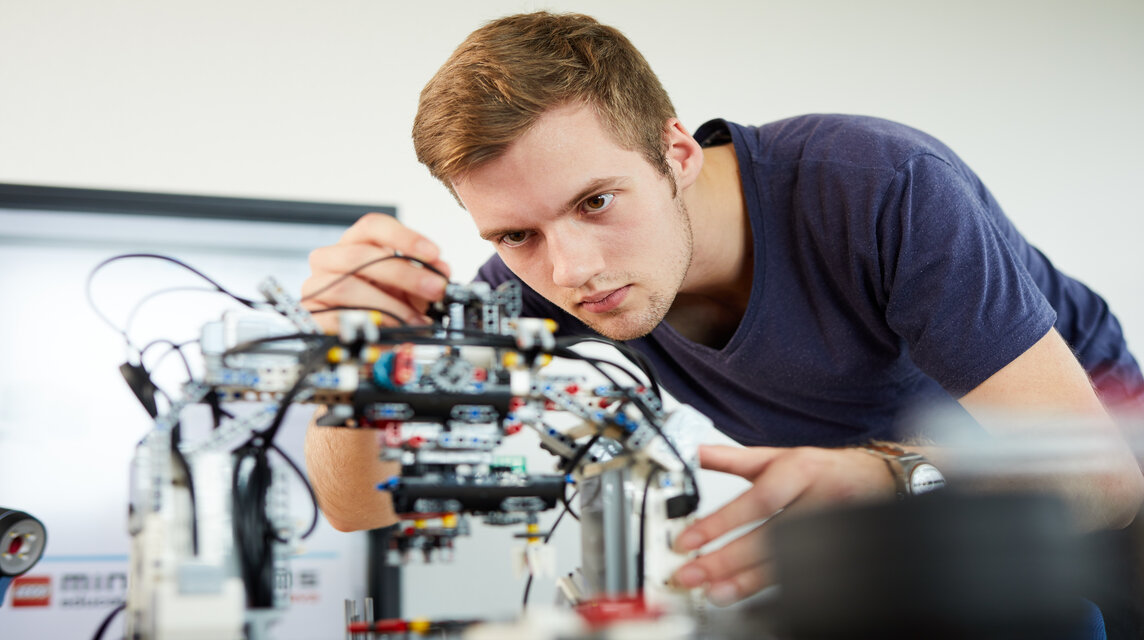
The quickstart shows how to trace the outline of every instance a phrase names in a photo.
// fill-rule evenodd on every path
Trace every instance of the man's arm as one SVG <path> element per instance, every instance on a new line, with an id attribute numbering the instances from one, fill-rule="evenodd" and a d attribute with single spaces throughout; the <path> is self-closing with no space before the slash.
<path id="1" fill-rule="evenodd" d="M 427 238 L 403 225 L 390 215 L 366 214 L 346 231 L 336 244 L 314 250 L 310 255 L 311 275 L 302 285 L 303 304 L 326 331 L 336 331 L 336 317 L 320 310 L 343 306 L 379 309 L 407 324 L 421 324 L 430 303 L 443 297 L 450 267 L 440 259 L 438 247 Z M 380 449 L 376 431 L 310 425 L 306 436 L 305 453 L 309 477 L 325 517 L 337 530 L 348 531 L 377 528 L 397 522 L 389 493 L 376 490 L 378 484 L 399 473 L 399 464 L 379 461 Z M 415 258 L 433 267 L 436 272 L 406 260 L 388 259 L 398 254 Z"/>
<path id="2" fill-rule="evenodd" d="M 356 429 L 316 426 L 312 423 L 307 431 L 305 443 L 305 457 L 310 481 L 318 497 L 321 510 L 332 526 L 341 531 L 352 531 L 377 528 L 394 524 L 397 520 L 389 493 L 377 490 L 377 485 L 400 472 L 399 463 L 381 461 L 377 431 L 370 429 Z"/>
<path id="3" fill-rule="evenodd" d="M 1017 358 L 960 399 L 967 411 L 996 434 L 1007 427 L 1004 422 L 992 420 L 999 410 L 1009 414 L 1019 410 L 1038 415 L 1059 417 L 1063 420 L 1074 418 L 1088 428 L 1101 430 L 1092 436 L 1102 435 L 1119 444 L 1113 457 L 1108 458 L 1104 472 L 1091 474 L 1068 474 L 1042 479 L 1069 503 L 1081 525 L 1090 528 L 1117 528 L 1127 526 L 1135 516 L 1144 500 L 1144 477 L 1134 456 L 1099 400 L 1085 372 L 1062 337 L 1054 329 Z M 940 462 L 940 449 L 926 452 Z"/>
<path id="4" fill-rule="evenodd" d="M 752 481 L 752 487 L 717 511 L 696 522 L 679 536 L 675 543 L 677 551 L 694 551 L 739 527 L 770 518 L 856 500 L 889 499 L 895 495 L 894 484 L 883 461 L 858 449 L 703 447 L 700 452 L 700 463 L 706 468 L 736 474 Z M 1103 429 L 1112 442 L 1122 442 L 1115 425 L 1102 407 L 1084 372 L 1061 337 L 1052 329 L 1047 335 L 960 400 L 975 418 L 1001 410 L 1018 416 L 1022 411 L 1037 415 L 1072 416 Z M 1099 475 L 1064 474 L 1036 479 L 1036 486 L 1058 492 L 1072 507 L 1083 525 L 1089 528 L 1126 526 L 1144 501 L 1144 478 L 1130 449 L 1123 443 Z M 728 604 L 754 593 L 771 582 L 766 523 L 719 549 L 682 566 L 672 580 L 684 589 L 708 584 L 710 598 L 718 604 Z M 941 467 L 941 448 L 927 447 L 923 451 Z M 1004 435 L 1005 424 L 992 424 L 994 434 Z M 1010 479 L 998 478 L 999 486 L 1011 486 Z"/>

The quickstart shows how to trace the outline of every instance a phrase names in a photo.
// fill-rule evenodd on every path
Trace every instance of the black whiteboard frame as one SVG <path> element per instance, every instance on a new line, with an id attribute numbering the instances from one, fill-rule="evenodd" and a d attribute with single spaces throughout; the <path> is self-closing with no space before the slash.
<path id="1" fill-rule="evenodd" d="M 175 217 L 185 218 L 330 225 L 348 227 L 365 213 L 378 212 L 397 217 L 396 206 L 263 199 L 150 192 L 109 190 L 21 184 L 0 183 L 0 209 Z"/>

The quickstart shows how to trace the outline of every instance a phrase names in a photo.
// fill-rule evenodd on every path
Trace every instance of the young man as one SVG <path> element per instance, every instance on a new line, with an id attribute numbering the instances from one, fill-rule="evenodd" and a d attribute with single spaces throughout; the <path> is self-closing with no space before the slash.
<path id="1" fill-rule="evenodd" d="M 516 277 L 526 285 L 526 315 L 556 317 L 565 331 L 594 331 L 647 353 L 673 395 L 707 413 L 724 432 L 751 448 L 704 447 L 701 465 L 749 478 L 754 487 L 679 536 L 678 549 L 696 549 L 740 525 L 833 502 L 895 495 L 895 482 L 883 460 L 856 446 L 874 440 L 905 441 L 911 434 L 903 416 L 919 405 L 950 404 L 977 416 L 996 408 L 1085 415 L 1115 434 L 1097 393 L 1116 400 L 1144 397 L 1144 380 L 1104 302 L 1084 286 L 1062 275 L 1018 234 L 976 176 L 943 144 L 910 128 L 871 118 L 810 115 L 756 128 L 713 120 L 691 136 L 675 116 L 671 102 L 642 57 L 621 34 L 584 16 L 541 13 L 506 17 L 473 32 L 425 87 L 413 129 L 418 158 L 450 189 L 497 252 L 477 276 L 494 284 Z M 392 522 L 392 510 L 373 484 L 394 472 L 379 465 L 373 434 L 311 428 L 307 443 L 307 461 L 328 520 L 342 529 L 370 528 Z M 443 295 L 444 280 L 402 261 L 387 261 L 311 300 L 312 308 L 347 305 L 383 308 L 419 323 L 429 302 Z M 305 294 L 370 260 L 399 250 L 448 270 L 432 243 L 389 217 L 367 215 L 336 244 L 313 252 Z M 1080 517 L 1091 527 L 1119 527 L 1133 519 L 1144 493 L 1144 479 L 1127 449 L 1110 458 L 1105 474 L 1044 479 L 1074 504 Z M 706 584 L 716 603 L 735 601 L 768 585 L 765 525 L 684 566 L 674 579 L 683 588 Z"/>

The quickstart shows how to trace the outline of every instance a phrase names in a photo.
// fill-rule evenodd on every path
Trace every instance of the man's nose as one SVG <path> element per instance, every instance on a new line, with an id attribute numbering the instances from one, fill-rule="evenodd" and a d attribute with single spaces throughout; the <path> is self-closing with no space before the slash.
<path id="1" fill-rule="evenodd" d="M 554 284 L 559 287 L 573 289 L 581 287 L 602 271 L 604 267 L 603 255 L 599 244 L 588 231 L 575 225 L 571 225 L 550 236 L 548 243 L 549 256 L 552 264 Z"/>

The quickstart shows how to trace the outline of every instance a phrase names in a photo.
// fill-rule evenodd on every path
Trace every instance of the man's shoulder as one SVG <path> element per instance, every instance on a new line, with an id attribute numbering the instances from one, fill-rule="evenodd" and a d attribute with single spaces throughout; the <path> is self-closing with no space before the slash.
<path id="1" fill-rule="evenodd" d="M 752 156 L 761 161 L 773 163 L 804 163 L 811 162 L 830 163 L 860 167 L 893 169 L 921 155 L 936 156 L 951 162 L 955 157 L 951 150 L 935 137 L 908 125 L 888 119 L 870 116 L 845 114 L 807 114 L 780 120 L 757 126 L 744 126 L 726 122 L 727 130 L 737 130 L 752 150 Z"/>

